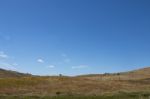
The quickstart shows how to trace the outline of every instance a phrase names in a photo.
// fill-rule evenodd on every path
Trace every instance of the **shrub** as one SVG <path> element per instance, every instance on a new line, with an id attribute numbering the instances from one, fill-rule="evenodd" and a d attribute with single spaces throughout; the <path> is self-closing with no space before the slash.
<path id="1" fill-rule="evenodd" d="M 61 93 L 62 92 L 57 91 L 56 94 L 57 95 L 59 96 Z"/>

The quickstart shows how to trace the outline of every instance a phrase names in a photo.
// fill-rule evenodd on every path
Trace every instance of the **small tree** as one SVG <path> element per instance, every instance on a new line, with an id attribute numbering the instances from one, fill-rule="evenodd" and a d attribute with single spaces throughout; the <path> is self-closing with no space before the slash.
<path id="1" fill-rule="evenodd" d="M 59 77 L 62 77 L 62 74 L 59 74 Z"/>

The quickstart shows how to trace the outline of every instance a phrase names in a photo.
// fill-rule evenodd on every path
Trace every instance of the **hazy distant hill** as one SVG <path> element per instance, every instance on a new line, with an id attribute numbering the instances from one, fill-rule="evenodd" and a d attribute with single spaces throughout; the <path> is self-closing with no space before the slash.
<path id="1" fill-rule="evenodd" d="M 5 70 L 0 68 L 0 78 L 7 78 L 18 77 L 22 77 L 31 76 L 31 74 L 20 73 L 15 71 L 7 70 Z"/>

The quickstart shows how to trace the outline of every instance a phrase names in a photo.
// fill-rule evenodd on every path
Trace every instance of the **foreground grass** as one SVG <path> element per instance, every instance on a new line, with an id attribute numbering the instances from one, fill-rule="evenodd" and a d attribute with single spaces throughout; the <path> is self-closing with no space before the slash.
<path id="1" fill-rule="evenodd" d="M 43 97 L 34 96 L 30 96 L 22 97 L 15 96 L 11 97 L 0 97 L 0 99 L 149 99 L 149 97 L 142 97 L 138 96 L 134 97 L 119 97 L 121 96 L 116 97 L 112 96 L 113 97 L 108 96 L 110 97 L 97 96 L 89 97 L 69 97 L 71 96 L 67 97 L 47 97 L 49 96 L 45 97 L 47 96 Z"/>
<path id="2" fill-rule="evenodd" d="M 121 94 L 110 96 L 52 96 L 54 97 L 50 96 L 0 96 L 0 99 L 150 99 L 150 94 L 143 94 L 133 93 L 131 94 Z"/>

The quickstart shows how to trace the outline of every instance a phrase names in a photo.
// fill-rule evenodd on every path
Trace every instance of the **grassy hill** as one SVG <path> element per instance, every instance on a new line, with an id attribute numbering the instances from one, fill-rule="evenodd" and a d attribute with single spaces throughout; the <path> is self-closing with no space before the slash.
<path id="1" fill-rule="evenodd" d="M 43 77 L 39 76 L 28 76 L 28 75 L 16 72 L 3 70 L 0 70 L 0 96 L 10 95 L 13 96 L 15 95 L 20 96 L 40 96 L 38 97 L 45 96 L 72 96 L 101 96 L 106 95 L 106 96 L 122 94 L 131 95 L 129 94 L 133 93 L 137 95 L 141 94 L 149 96 L 150 92 L 150 69 L 149 67 L 141 69 L 127 72 L 110 74 L 108 73 L 104 74 L 84 75 L 74 77 L 52 76 Z"/>
<path id="2" fill-rule="evenodd" d="M 81 75 L 77 77 L 82 77 L 90 79 L 94 79 L 109 80 L 137 80 L 150 78 L 150 67 L 146 67 L 146 68 L 139 69 L 131 71 L 126 72 L 114 73 L 110 73 L 100 74 L 96 74 L 82 75 Z"/>
<path id="3" fill-rule="evenodd" d="M 31 74 L 27 74 L 21 73 L 14 71 L 8 70 L 0 69 L 0 78 L 9 78 L 18 77 L 22 77 L 31 76 Z"/>

